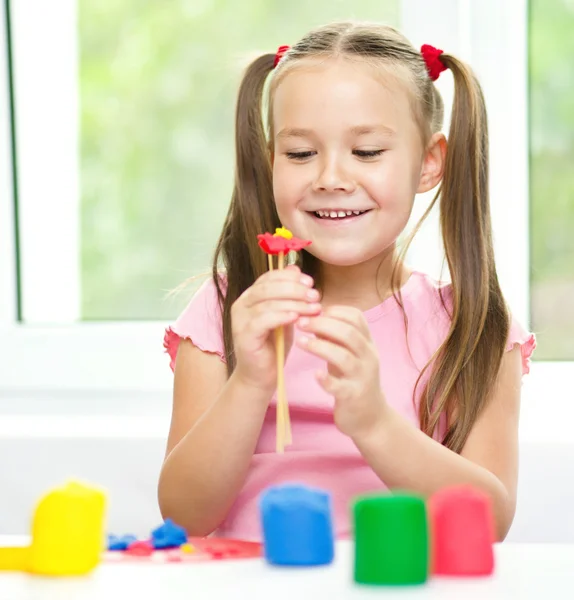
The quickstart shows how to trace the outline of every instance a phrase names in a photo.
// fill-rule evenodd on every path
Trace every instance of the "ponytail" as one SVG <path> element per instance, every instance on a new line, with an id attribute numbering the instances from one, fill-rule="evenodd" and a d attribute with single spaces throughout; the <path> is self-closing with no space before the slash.
<path id="1" fill-rule="evenodd" d="M 257 244 L 257 233 L 271 231 L 280 226 L 273 199 L 272 173 L 267 141 L 262 119 L 262 96 L 267 77 L 274 67 L 275 54 L 266 54 L 255 60 L 247 69 L 240 86 L 236 108 L 235 127 L 235 151 L 236 155 L 235 178 L 231 202 L 215 251 L 212 270 L 212 276 L 216 286 L 222 315 L 223 337 L 228 374 L 232 373 L 235 363 L 231 330 L 231 305 L 267 269 L 266 258 Z M 225 281 L 220 278 L 219 271 L 223 265 L 225 272 Z"/>
<path id="2" fill-rule="evenodd" d="M 509 329 L 509 318 L 495 268 L 489 204 L 488 145 L 487 116 L 481 87 L 469 67 L 450 55 L 442 54 L 440 60 L 453 74 L 455 89 L 444 175 L 440 190 L 440 221 L 445 253 L 452 281 L 451 325 L 447 338 L 435 356 L 431 375 L 422 396 L 420 416 L 422 429 L 430 435 L 434 432 L 443 410 L 452 420 L 443 443 L 456 452 L 461 451 L 474 423 L 486 404 L 497 377 Z"/>

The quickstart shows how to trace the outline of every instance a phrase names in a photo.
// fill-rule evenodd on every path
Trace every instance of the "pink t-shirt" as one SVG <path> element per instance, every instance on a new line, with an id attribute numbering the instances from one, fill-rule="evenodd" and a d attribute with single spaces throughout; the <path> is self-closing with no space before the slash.
<path id="1" fill-rule="evenodd" d="M 314 371 L 324 367 L 324 361 L 293 345 L 285 366 L 286 393 L 290 410 L 293 443 L 282 455 L 275 452 L 276 397 L 272 399 L 244 486 L 229 513 L 217 532 L 219 536 L 258 540 L 260 536 L 258 500 L 260 494 L 267 486 L 289 482 L 296 482 L 326 489 L 332 494 L 336 534 L 340 539 L 350 535 L 352 499 L 360 494 L 388 489 L 365 461 L 351 440 L 337 429 L 333 421 L 333 399 L 315 382 Z M 450 286 L 441 284 L 424 274 L 414 271 L 401 290 L 404 308 L 408 318 L 408 338 L 410 353 L 407 347 L 403 314 L 393 296 L 364 313 L 380 357 L 380 378 L 386 401 L 418 428 L 418 402 L 413 404 L 413 389 L 421 370 L 446 337 L 450 322 L 439 295 L 441 288 L 448 303 Z M 173 370 L 180 338 L 190 339 L 201 350 L 218 354 L 224 360 L 220 312 L 218 307 L 215 286 L 211 279 L 204 283 L 172 327 L 166 330 L 164 342 Z M 535 338 L 513 319 L 507 345 L 507 351 L 519 343 L 522 354 L 523 375 L 528 373 L 531 355 L 536 345 Z M 440 440 L 445 433 L 444 419 L 435 436 Z M 424 389 L 424 378 L 416 390 Z"/>

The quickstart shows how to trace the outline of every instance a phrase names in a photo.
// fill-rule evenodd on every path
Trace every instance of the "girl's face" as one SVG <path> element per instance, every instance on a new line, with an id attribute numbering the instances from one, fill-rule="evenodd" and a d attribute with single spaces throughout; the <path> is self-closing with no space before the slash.
<path id="1" fill-rule="evenodd" d="M 341 266 L 358 264 L 382 255 L 392 247 L 407 224 L 421 178 L 424 154 L 419 130 L 412 114 L 407 90 L 389 76 L 387 84 L 380 75 L 376 78 L 372 67 L 364 63 L 336 60 L 295 69 L 279 83 L 274 95 L 273 116 L 273 189 L 280 221 L 298 237 L 311 240 L 310 252 L 325 263 Z"/>

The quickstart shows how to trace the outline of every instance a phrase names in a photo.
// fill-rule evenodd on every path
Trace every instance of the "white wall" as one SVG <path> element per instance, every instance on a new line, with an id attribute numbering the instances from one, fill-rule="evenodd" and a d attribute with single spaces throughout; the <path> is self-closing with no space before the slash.
<path id="1" fill-rule="evenodd" d="M 18 439 L 0 439 L 0 480 L 2 484 L 2 495 L 0 515 L 0 534 L 22 534 L 30 532 L 30 524 L 36 502 L 44 492 L 63 483 L 69 478 L 79 478 L 108 489 L 108 531 L 115 534 L 132 533 L 143 537 L 162 522 L 156 499 L 156 484 L 162 457 L 163 441 L 156 438 L 129 439 L 97 437 L 89 437 L 82 439 L 34 437 Z"/>
<path id="2" fill-rule="evenodd" d="M 81 439 L 36 437 L 19 439 L 0 439 L 0 480 L 2 484 L 2 497 L 0 515 L 0 534 L 27 534 L 35 502 L 48 489 L 63 482 L 69 477 L 79 477 L 105 487 L 109 493 L 109 531 L 116 533 L 134 533 L 143 537 L 161 522 L 156 499 L 156 485 L 164 447 L 164 440 L 154 437 L 131 439 L 92 437 Z M 572 478 L 574 471 L 574 444 L 527 442 L 521 445 L 521 460 L 518 508 L 508 540 L 520 542 L 574 542 L 574 484 Z"/>

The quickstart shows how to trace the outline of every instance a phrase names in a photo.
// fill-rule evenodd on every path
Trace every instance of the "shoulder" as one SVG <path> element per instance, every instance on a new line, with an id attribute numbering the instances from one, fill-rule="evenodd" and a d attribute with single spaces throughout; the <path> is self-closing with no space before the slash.
<path id="1" fill-rule="evenodd" d="M 434 328 L 441 338 L 446 338 L 451 324 L 453 301 L 453 291 L 451 282 L 437 279 L 425 273 L 413 271 L 411 275 L 412 285 L 405 303 L 405 310 L 410 311 L 414 321 L 420 325 L 419 334 L 425 333 L 430 334 L 430 329 Z M 530 369 L 531 357 L 536 347 L 536 338 L 534 334 L 526 329 L 513 314 L 511 307 L 508 307 L 509 321 L 509 331 L 505 347 L 506 353 L 518 346 L 522 357 L 522 374 L 527 374 Z"/>
<path id="2" fill-rule="evenodd" d="M 537 345 L 535 334 L 527 330 L 515 317 L 511 315 L 511 319 L 509 333 L 505 349 L 507 353 L 517 347 L 520 349 L 522 368 L 522 375 L 530 373 L 531 358 Z"/>
<path id="3" fill-rule="evenodd" d="M 453 302 L 452 286 L 450 282 L 433 277 L 426 273 L 416 270 L 411 272 L 410 276 L 404 287 L 404 301 L 405 309 L 413 318 L 417 322 L 423 325 L 430 319 L 437 320 L 442 320 L 449 325 L 451 318 Z"/>
<path id="4" fill-rule="evenodd" d="M 447 337 L 451 325 L 452 303 L 452 288 L 449 282 L 437 279 L 424 272 L 412 270 L 408 279 L 401 289 L 400 298 L 402 302 L 404 314 L 399 305 L 388 315 L 397 330 L 405 330 L 406 323 L 407 342 L 412 356 L 416 358 L 417 364 L 424 365 L 431 358 Z"/>
<path id="5" fill-rule="evenodd" d="M 221 321 L 221 315 L 218 288 L 211 274 L 201 284 L 175 322 L 173 326 L 176 329 L 185 331 L 198 316 L 216 321 Z M 218 280 L 218 284 L 224 294 L 225 293 L 226 281 L 224 275 L 219 275 Z"/>
<path id="6" fill-rule="evenodd" d="M 173 370 L 175 364 L 175 360 L 181 339 L 189 339 L 196 346 L 203 351 L 217 354 L 224 361 L 224 350 L 221 313 L 218 289 L 213 277 L 209 276 L 200 286 L 194 294 L 184 309 L 177 318 L 164 332 L 164 348 L 170 357 L 170 365 Z M 225 293 L 226 281 L 224 274 L 219 274 L 218 283 L 223 293 Z"/>

